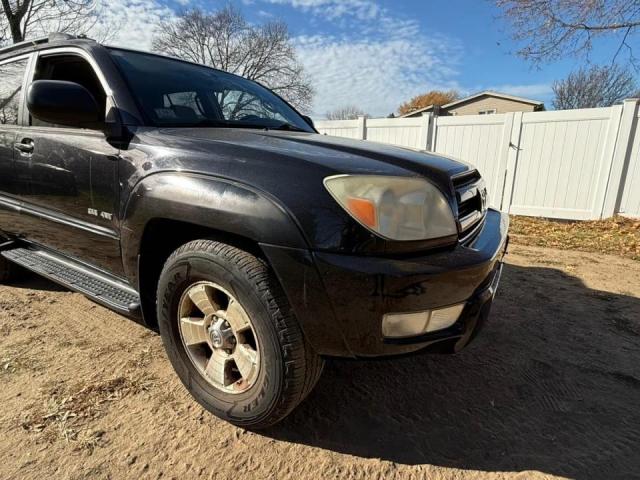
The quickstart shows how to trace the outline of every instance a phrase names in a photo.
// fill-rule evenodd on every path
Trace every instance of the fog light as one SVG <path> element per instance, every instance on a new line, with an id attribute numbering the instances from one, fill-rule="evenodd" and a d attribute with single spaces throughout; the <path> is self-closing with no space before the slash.
<path id="1" fill-rule="evenodd" d="M 385 314 L 382 323 L 382 332 L 384 337 L 393 337 L 397 338 L 414 336 L 447 328 L 455 324 L 463 310 L 465 304 L 461 303 L 453 306 L 432 310 L 427 310 L 422 312 L 395 314 Z"/>
<path id="2" fill-rule="evenodd" d="M 435 331 L 447 328 L 455 324 L 463 310 L 465 305 L 464 303 L 440 309 L 434 310 L 433 309 L 429 323 L 427 327 L 427 332 Z"/>

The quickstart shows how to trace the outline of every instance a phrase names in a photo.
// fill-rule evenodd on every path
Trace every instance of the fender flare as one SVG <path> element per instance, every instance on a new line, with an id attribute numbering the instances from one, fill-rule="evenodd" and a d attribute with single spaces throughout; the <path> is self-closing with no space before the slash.
<path id="1" fill-rule="evenodd" d="M 308 249 L 308 243 L 294 218 L 284 207 L 268 194 L 243 184 L 222 178 L 193 173 L 177 172 L 159 172 L 143 178 L 132 190 L 121 217 L 121 246 L 125 274 L 133 286 L 138 284 L 138 257 L 147 224 L 152 220 L 159 219 L 180 221 L 247 238 L 255 242 L 294 248 Z"/>

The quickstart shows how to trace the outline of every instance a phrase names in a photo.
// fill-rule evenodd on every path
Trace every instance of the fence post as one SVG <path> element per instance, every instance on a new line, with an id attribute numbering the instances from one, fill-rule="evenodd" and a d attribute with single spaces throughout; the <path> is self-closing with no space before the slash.
<path id="1" fill-rule="evenodd" d="M 358 127 L 357 125 L 358 133 L 358 138 L 362 140 L 366 140 L 367 136 L 367 120 L 366 116 L 358 116 L 357 120 L 358 122 Z"/>
<path id="2" fill-rule="evenodd" d="M 432 117 L 432 113 L 422 113 L 421 119 L 422 123 L 420 129 L 420 146 L 424 148 L 428 151 L 431 151 L 431 139 Z"/>
<path id="3" fill-rule="evenodd" d="M 523 112 L 516 112 L 506 117 L 505 128 L 503 134 L 503 148 L 506 148 L 506 158 L 504 184 L 502 191 L 502 196 L 500 206 L 500 210 L 509 213 L 512 201 L 512 196 L 515 181 L 517 166 L 517 162 L 520 149 L 520 145 L 522 125 Z M 510 128 L 507 128 L 509 123 L 511 123 Z"/>
<path id="4" fill-rule="evenodd" d="M 638 99 L 626 99 L 623 104 L 619 128 L 611 163 L 601 214 L 601 218 L 607 218 L 612 216 L 617 212 L 622 196 L 625 184 L 624 182 L 628 158 L 631 150 L 634 138 L 633 131 L 636 126 L 636 118 L 638 107 Z"/>
<path id="5" fill-rule="evenodd" d="M 502 136 L 500 141 L 497 160 L 498 164 L 496 179 L 490 190 L 491 198 L 491 204 L 501 209 L 503 208 L 507 178 L 508 166 L 512 132 L 514 121 L 514 112 L 509 112 L 504 114 L 504 118 Z"/>
<path id="6" fill-rule="evenodd" d="M 436 148 L 437 146 L 436 144 L 437 138 L 438 120 L 439 116 L 432 113 L 431 114 L 431 120 L 430 143 L 430 149 L 432 152 L 436 152 Z"/>

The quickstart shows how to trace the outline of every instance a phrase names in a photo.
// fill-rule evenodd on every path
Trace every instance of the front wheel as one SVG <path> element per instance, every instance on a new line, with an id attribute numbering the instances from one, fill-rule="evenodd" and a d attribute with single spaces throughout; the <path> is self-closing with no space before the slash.
<path id="1" fill-rule="evenodd" d="M 160 332 L 170 360 L 183 383 L 198 402 L 214 414 L 238 426 L 257 429 L 273 425 L 290 413 L 309 393 L 319 378 L 324 362 L 307 343 L 276 278 L 265 262 L 240 249 L 213 240 L 197 240 L 184 245 L 170 256 L 162 271 L 158 287 L 158 315 Z"/>

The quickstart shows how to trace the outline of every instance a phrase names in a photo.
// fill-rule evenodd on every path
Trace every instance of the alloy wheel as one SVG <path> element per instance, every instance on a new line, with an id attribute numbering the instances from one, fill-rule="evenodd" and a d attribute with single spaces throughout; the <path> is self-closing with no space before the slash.
<path id="1" fill-rule="evenodd" d="M 213 282 L 199 282 L 190 286 L 182 295 L 178 309 L 180 336 L 186 351 L 192 363 L 210 384 L 226 393 L 236 394 L 244 392 L 255 384 L 260 368 L 260 357 L 257 337 L 251 321 L 244 308 L 232 294 Z"/>

